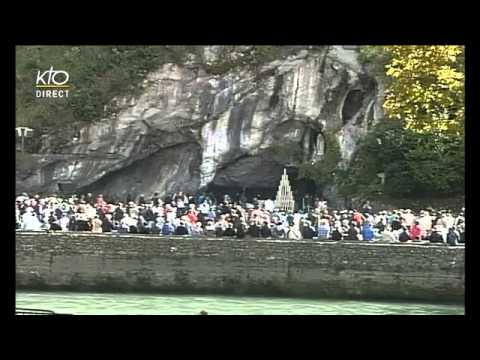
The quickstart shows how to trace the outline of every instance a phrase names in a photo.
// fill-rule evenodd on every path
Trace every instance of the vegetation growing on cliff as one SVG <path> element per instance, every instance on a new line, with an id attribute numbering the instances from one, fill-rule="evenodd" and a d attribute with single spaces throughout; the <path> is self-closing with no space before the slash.
<path id="1" fill-rule="evenodd" d="M 325 144 L 325 152 L 322 158 L 318 161 L 312 164 L 313 163 L 306 162 L 300 165 L 299 170 L 299 178 L 311 179 L 318 185 L 331 185 L 335 183 L 336 173 L 339 169 L 340 161 L 341 159 L 339 142 L 334 132 L 327 131 L 323 133 Z"/>
<path id="2" fill-rule="evenodd" d="M 133 95 L 140 90 L 140 86 L 147 73 L 165 62 L 183 62 L 190 49 L 184 46 L 19 46 L 16 50 L 16 117 L 17 125 L 27 126 L 38 129 L 69 125 L 78 122 L 90 122 L 107 116 L 116 109 L 105 107 L 113 97 L 121 95 Z M 52 66 L 57 70 L 64 70 L 69 73 L 71 90 L 69 98 L 57 99 L 37 99 L 34 94 L 35 78 L 38 70 L 43 71 L 48 70 Z"/>
<path id="3" fill-rule="evenodd" d="M 250 46 L 246 51 L 244 50 L 245 46 L 225 46 L 221 49 L 221 53 L 217 60 L 212 65 L 207 65 L 206 68 L 209 73 L 218 75 L 223 74 L 231 70 L 240 66 L 245 66 L 254 69 L 261 65 L 279 58 L 283 53 L 281 46 L 268 46 Z"/>
<path id="4" fill-rule="evenodd" d="M 384 121 L 377 125 L 359 145 L 358 150 L 352 160 L 348 169 L 338 171 L 338 189 L 342 196 L 358 196 L 368 198 L 372 198 L 383 195 L 394 197 L 411 196 L 421 197 L 447 195 L 458 195 L 464 193 L 464 138 L 441 135 L 430 132 L 418 132 L 405 127 L 401 121 Z M 385 178 L 385 184 L 377 175 L 384 172 Z"/>
<path id="5" fill-rule="evenodd" d="M 357 151 L 348 169 L 338 171 L 337 183 L 340 193 L 347 197 L 355 196 L 374 197 L 385 195 L 393 197 L 416 196 L 439 196 L 464 194 L 464 151 L 464 48 L 460 46 L 362 46 L 359 59 L 374 72 L 385 85 L 385 100 L 384 107 L 386 115 L 389 120 L 381 123 L 360 143 Z M 385 173 L 385 184 L 381 183 L 378 173 Z"/>
<path id="6" fill-rule="evenodd" d="M 114 97 L 123 95 L 134 96 L 140 92 L 142 83 L 148 72 L 165 63 L 183 63 L 191 56 L 201 59 L 204 46 L 124 46 L 19 46 L 16 50 L 16 121 L 18 126 L 28 126 L 38 130 L 50 130 L 57 127 L 72 126 L 105 118 L 118 110 L 110 103 Z M 280 46 L 250 46 L 247 51 L 242 52 L 239 46 L 224 46 L 219 62 L 205 67 L 207 71 L 216 74 L 221 74 L 237 66 L 244 65 L 255 67 L 272 60 L 281 54 Z M 51 65 L 56 70 L 63 70 L 69 72 L 71 90 L 68 98 L 56 99 L 39 99 L 35 97 L 35 82 L 37 71 L 46 71 Z"/>

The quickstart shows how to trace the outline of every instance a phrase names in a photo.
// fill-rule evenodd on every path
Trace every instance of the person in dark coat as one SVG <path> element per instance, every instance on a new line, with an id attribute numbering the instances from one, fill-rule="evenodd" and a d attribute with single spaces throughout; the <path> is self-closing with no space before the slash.
<path id="1" fill-rule="evenodd" d="M 223 236 L 228 237 L 236 236 L 235 235 L 235 231 L 233 227 L 233 224 L 229 223 L 227 227 L 223 233 Z"/>
<path id="2" fill-rule="evenodd" d="M 314 235 L 314 230 L 310 225 L 309 223 L 305 223 L 305 224 L 302 229 L 302 237 L 305 239 L 313 239 Z"/>
<path id="3" fill-rule="evenodd" d="M 239 239 L 241 239 L 245 238 L 246 233 L 245 231 L 245 227 L 243 223 L 242 222 L 238 222 L 235 226 L 236 233 L 236 237 Z"/>
<path id="4" fill-rule="evenodd" d="M 222 237 L 224 233 L 224 231 L 222 227 L 220 226 L 216 226 L 215 229 L 215 236 L 218 237 Z"/>
<path id="5" fill-rule="evenodd" d="M 177 227 L 175 231 L 175 235 L 188 235 L 188 231 L 183 222 L 180 222 L 179 226 Z"/>
<path id="6" fill-rule="evenodd" d="M 292 214 L 290 212 L 287 216 L 286 220 L 287 220 L 289 226 L 294 226 L 294 218 Z"/>
<path id="7" fill-rule="evenodd" d="M 331 235 L 331 239 L 335 241 L 341 241 L 343 236 L 338 227 L 337 227 L 332 231 Z"/>
<path id="8" fill-rule="evenodd" d="M 447 236 L 447 244 L 450 246 L 456 246 L 459 244 L 460 238 L 460 234 L 456 231 L 455 227 L 450 227 Z"/>
<path id="9" fill-rule="evenodd" d="M 347 233 L 347 238 L 346 236 L 345 240 L 359 240 L 358 235 L 359 233 L 354 223 L 351 223 Z"/>
<path id="10" fill-rule="evenodd" d="M 402 242 L 406 242 L 410 240 L 410 237 L 408 233 L 406 228 L 404 227 L 402 227 L 402 230 L 399 235 L 399 241 Z"/>
<path id="11" fill-rule="evenodd" d="M 247 233 L 250 237 L 257 238 L 261 236 L 260 229 L 257 225 L 256 223 L 251 223 L 249 228 L 248 229 Z"/>
<path id="12" fill-rule="evenodd" d="M 113 224 L 106 216 L 102 216 L 101 218 L 102 224 L 102 231 L 103 233 L 107 232 L 111 232 L 113 228 Z"/>
<path id="13" fill-rule="evenodd" d="M 264 222 L 262 228 L 260 229 L 260 233 L 263 238 L 267 238 L 272 237 L 272 233 L 270 227 L 269 227 L 267 222 Z"/>
<path id="14" fill-rule="evenodd" d="M 118 206 L 116 208 L 113 213 L 113 220 L 118 222 L 122 220 L 124 216 L 124 211 Z"/>
<path id="15" fill-rule="evenodd" d="M 382 233 L 385 229 L 385 226 L 382 221 L 380 221 L 375 225 L 375 229 L 376 228 L 378 229 L 378 233 Z"/>
<path id="16" fill-rule="evenodd" d="M 173 225 L 168 221 L 164 223 L 161 230 L 161 234 L 164 235 L 172 235 L 174 232 L 175 231 Z"/>
<path id="17" fill-rule="evenodd" d="M 75 214 L 71 209 L 68 214 L 69 215 L 69 219 L 68 230 L 71 231 L 77 231 L 78 229 L 78 225 L 76 222 Z"/>
<path id="18" fill-rule="evenodd" d="M 144 208 L 144 211 L 142 215 L 144 216 L 145 221 L 149 222 L 151 221 L 155 221 L 156 219 L 156 217 L 152 209 L 148 204 L 145 210 Z"/>
<path id="19" fill-rule="evenodd" d="M 60 225 L 56 222 L 57 219 L 52 215 L 48 218 L 48 222 L 50 226 L 50 230 L 56 231 L 60 231 L 62 230 Z"/>
<path id="20" fill-rule="evenodd" d="M 397 218 L 394 218 L 394 220 L 392 220 L 391 225 L 392 230 L 396 231 L 401 229 L 402 227 L 401 221 Z"/>
<path id="21" fill-rule="evenodd" d="M 438 228 L 434 227 L 434 228 L 430 236 L 430 237 L 429 241 L 432 243 L 442 243 L 444 242 L 443 237 Z"/>

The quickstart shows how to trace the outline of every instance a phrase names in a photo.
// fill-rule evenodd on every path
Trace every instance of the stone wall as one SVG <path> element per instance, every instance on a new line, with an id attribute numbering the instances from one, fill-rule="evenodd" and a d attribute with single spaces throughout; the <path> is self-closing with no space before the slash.
<path id="1" fill-rule="evenodd" d="M 413 299 L 433 301 L 464 301 L 464 247 L 454 247 L 406 244 L 371 244 L 363 243 L 264 240 L 202 239 L 146 235 L 73 233 L 16 233 L 16 288 L 112 291 L 140 291 L 274 295 L 355 298 Z"/>

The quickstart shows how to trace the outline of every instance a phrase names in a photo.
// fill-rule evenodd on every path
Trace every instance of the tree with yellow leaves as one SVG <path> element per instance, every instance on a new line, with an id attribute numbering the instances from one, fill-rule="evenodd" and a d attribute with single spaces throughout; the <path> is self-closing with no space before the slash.
<path id="1" fill-rule="evenodd" d="M 387 53 L 388 60 L 385 66 L 385 73 L 387 77 L 384 107 L 387 115 L 392 118 L 404 119 L 408 128 L 420 131 L 431 131 L 437 133 L 463 134 L 464 128 L 464 46 L 441 45 L 423 46 L 401 45 L 403 46 L 384 46 L 382 51 Z"/>

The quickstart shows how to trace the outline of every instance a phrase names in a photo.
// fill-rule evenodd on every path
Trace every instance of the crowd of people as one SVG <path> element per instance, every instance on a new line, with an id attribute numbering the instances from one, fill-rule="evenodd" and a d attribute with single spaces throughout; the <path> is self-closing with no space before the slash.
<path id="1" fill-rule="evenodd" d="M 94 197 L 91 193 L 84 195 L 59 196 L 55 195 L 44 197 L 24 193 L 16 197 L 16 230 L 21 231 L 88 231 L 96 233 L 139 233 L 144 234 L 204 236 L 246 238 L 336 240 L 353 240 L 395 242 L 418 242 L 445 243 L 454 246 L 465 242 L 465 224 L 464 209 L 455 214 L 449 210 L 423 210 L 416 213 L 408 209 L 374 212 L 367 201 L 360 209 L 334 210 L 328 208 L 326 202 L 317 198 L 307 210 L 287 213 L 276 208 L 273 199 L 262 199 L 258 196 L 247 202 L 245 198 L 233 201 L 227 194 L 218 202 L 213 196 L 202 193 L 193 196 L 180 192 L 161 198 L 157 192 L 150 197 L 140 195 L 134 202 L 131 198 L 124 202 L 108 201 L 100 194 Z"/>

